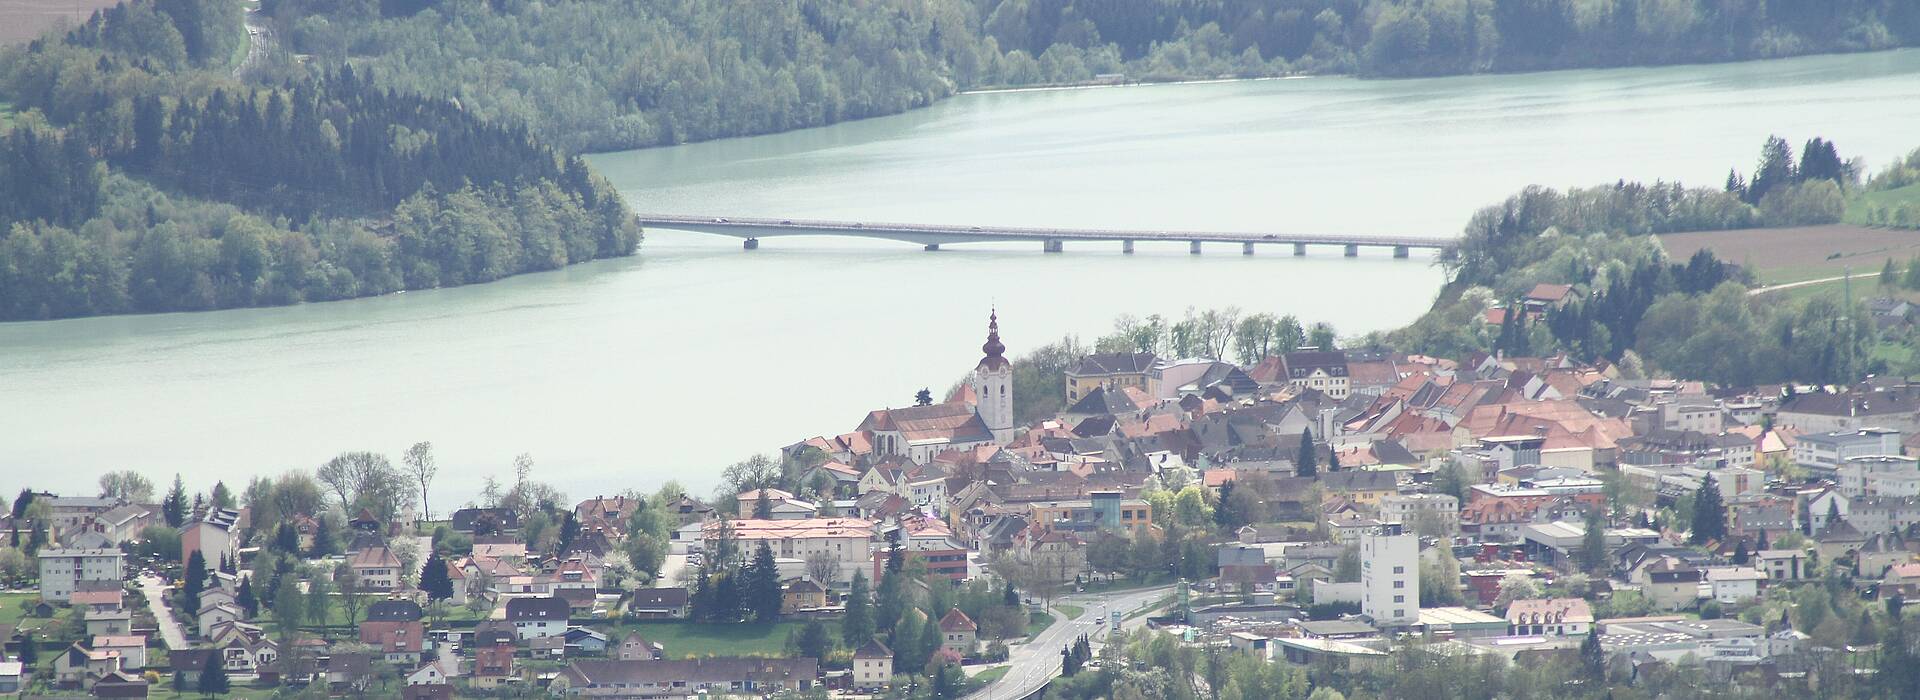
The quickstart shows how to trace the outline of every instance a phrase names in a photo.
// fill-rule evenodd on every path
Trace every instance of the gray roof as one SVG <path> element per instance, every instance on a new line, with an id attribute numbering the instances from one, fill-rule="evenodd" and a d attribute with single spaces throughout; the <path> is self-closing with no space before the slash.
<path id="1" fill-rule="evenodd" d="M 1152 353 L 1110 353 L 1090 355 L 1082 358 L 1076 366 L 1068 371 L 1069 376 L 1101 375 L 1129 373 L 1144 373 L 1151 369 L 1157 361 L 1157 357 Z"/>

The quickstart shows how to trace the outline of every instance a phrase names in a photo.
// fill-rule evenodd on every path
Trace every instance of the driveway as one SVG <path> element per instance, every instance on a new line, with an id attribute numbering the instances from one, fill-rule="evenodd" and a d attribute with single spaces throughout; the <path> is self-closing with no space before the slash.
<path id="1" fill-rule="evenodd" d="M 189 648 L 184 630 L 165 601 L 167 586 L 160 578 L 151 574 L 142 574 L 138 580 L 139 587 L 155 617 L 162 638 L 168 650 L 184 649 Z"/>
<path id="2" fill-rule="evenodd" d="M 1084 608 L 1081 617 L 1071 620 L 1059 619 L 1030 642 L 1012 647 L 1010 669 L 1004 676 L 968 697 L 974 700 L 1019 700 L 1040 688 L 1061 672 L 1061 650 L 1083 634 L 1099 637 L 1105 633 L 1105 626 L 1095 624 L 1103 610 L 1125 614 L 1155 602 L 1174 590 L 1173 585 L 1152 588 L 1097 594 L 1076 594 L 1056 599 Z M 1145 624 L 1142 616 L 1122 623 L 1125 629 Z"/>

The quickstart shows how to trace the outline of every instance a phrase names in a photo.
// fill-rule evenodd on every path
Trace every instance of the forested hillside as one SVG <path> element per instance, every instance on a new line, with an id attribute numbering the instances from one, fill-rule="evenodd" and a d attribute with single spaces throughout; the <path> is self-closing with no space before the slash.
<path id="1" fill-rule="evenodd" d="M 1517 355 L 1568 354 L 1582 360 L 1609 360 L 1632 374 L 1654 369 L 1729 386 L 1796 381 L 1818 384 L 1842 383 L 1877 370 L 1867 350 L 1874 329 L 1867 323 L 1843 323 L 1841 319 L 1867 316 L 1824 295 L 1801 299 L 1749 296 L 1752 273 L 1701 250 L 1686 261 L 1670 260 L 1652 234 L 1839 222 L 1847 195 L 1862 189 L 1858 162 L 1842 162 L 1832 141 L 1809 139 L 1797 164 L 1785 140 L 1775 137 L 1763 145 L 1752 183 L 1734 172 L 1722 188 L 1686 188 L 1677 183 L 1623 182 L 1565 191 L 1533 186 L 1475 214 L 1465 229 L 1456 258 L 1449 262 L 1451 281 L 1431 310 L 1407 327 L 1369 339 L 1372 345 L 1445 357 L 1496 351 Z M 1534 319 L 1516 312 L 1520 298 L 1540 283 L 1572 285 L 1573 300 Z"/>
<path id="2" fill-rule="evenodd" d="M 576 157 L 563 157 L 530 135 L 523 122 L 482 120 L 455 103 L 379 88 L 348 67 L 289 77 L 274 85 L 245 85 L 226 76 L 235 51 L 246 40 L 237 0 L 140 0 L 108 9 L 65 37 L 50 37 L 0 56 L 0 85 L 21 113 L 0 145 L 0 321 L 112 313 L 193 310 L 345 298 L 485 281 L 635 251 L 640 233 L 620 199 Z"/>
<path id="3" fill-rule="evenodd" d="M 450 99 L 488 120 L 518 120 L 565 149 L 599 151 L 770 132 L 903 111 L 967 88 L 1080 82 L 1101 79 L 1155 80 L 1334 72 L 1394 76 L 1713 61 L 1886 48 L 1920 43 L 1920 4 L 1904 0 L 1117 0 L 773 0 L 746 2 L 687 0 L 582 0 L 550 4 L 520 0 L 267 0 L 264 5 L 295 52 L 371 67 L 378 85 Z"/>

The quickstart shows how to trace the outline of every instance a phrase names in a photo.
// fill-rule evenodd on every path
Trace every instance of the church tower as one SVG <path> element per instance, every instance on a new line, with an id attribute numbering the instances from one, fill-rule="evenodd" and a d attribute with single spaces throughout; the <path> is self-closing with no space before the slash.
<path id="1" fill-rule="evenodd" d="M 1014 427 L 1012 401 L 1012 366 L 1004 356 L 1005 348 L 998 334 L 997 315 L 996 311 L 991 314 L 987 341 L 982 347 L 984 356 L 973 372 L 972 385 L 977 401 L 977 415 L 991 431 L 997 443 L 1003 445 L 1011 442 Z"/>

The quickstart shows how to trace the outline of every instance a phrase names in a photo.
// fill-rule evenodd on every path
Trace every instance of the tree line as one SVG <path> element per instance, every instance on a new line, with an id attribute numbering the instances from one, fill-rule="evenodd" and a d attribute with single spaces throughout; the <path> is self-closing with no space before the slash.
<path id="1" fill-rule="evenodd" d="M 1728 3 L 1711 0 L 1431 0 L 1414 4 L 1391 0 L 934 0 L 930 2 L 823 0 L 749 4 L 615 0 L 546 4 L 514 0 L 268 0 L 263 6 L 293 50 L 335 64 L 349 60 L 374 67 L 383 87 L 456 100 L 491 120 L 514 120 L 570 150 L 611 150 L 771 132 L 904 111 L 969 88 L 1101 81 L 1263 76 L 1333 72 L 1401 76 L 1723 61 L 1904 46 L 1920 40 L 1920 9 L 1899 0 L 1853 0 L 1813 4 L 1780 0 Z"/>
<path id="2" fill-rule="evenodd" d="M 44 39 L 0 55 L 0 86 L 25 111 L 0 140 L 0 296 L 0 321 L 116 313 L 197 310 L 329 300 L 473 283 L 635 252 L 641 233 L 618 195 L 577 157 L 563 156 L 531 135 L 521 122 L 484 120 L 455 102 L 394 91 L 347 67 L 299 76 L 275 85 L 240 85 L 196 60 L 172 61 L 168 37 L 243 35 L 232 0 L 135 0 L 102 11 L 62 39 Z"/>

